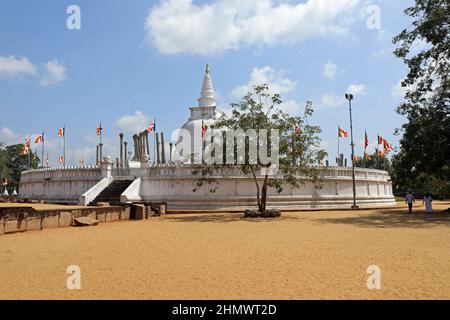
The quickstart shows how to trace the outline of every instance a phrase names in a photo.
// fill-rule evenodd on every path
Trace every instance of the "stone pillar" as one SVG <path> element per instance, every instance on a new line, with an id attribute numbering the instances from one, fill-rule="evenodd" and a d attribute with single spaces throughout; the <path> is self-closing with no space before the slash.
<path id="1" fill-rule="evenodd" d="M 112 171 L 113 163 L 111 157 L 107 156 L 106 155 L 101 163 L 100 161 L 101 173 L 102 177 L 110 178 L 112 175 Z"/>
<path id="2" fill-rule="evenodd" d="M 157 157 L 156 161 L 158 165 L 159 164 L 161 163 L 160 159 L 160 155 L 159 140 L 159 133 L 155 133 L 156 135 L 156 153 Z"/>
<path id="3" fill-rule="evenodd" d="M 141 159 L 144 160 L 145 160 L 146 151 L 145 134 L 144 132 L 141 132 L 141 137 L 142 151 L 142 155 Z"/>
<path id="4" fill-rule="evenodd" d="M 96 164 L 98 167 L 99 163 L 99 145 L 97 145 L 96 148 Z"/>
<path id="5" fill-rule="evenodd" d="M 148 132 L 146 129 L 145 134 L 146 150 L 147 148 L 146 154 L 150 156 L 150 150 L 148 136 Z"/>
<path id="6" fill-rule="evenodd" d="M 137 136 L 135 133 L 132 138 L 133 138 L 134 146 L 134 159 L 135 161 L 139 160 L 137 158 Z"/>
<path id="7" fill-rule="evenodd" d="M 99 158 L 101 162 L 103 158 L 102 153 L 103 143 L 100 143 L 99 146 Z"/>
<path id="8" fill-rule="evenodd" d="M 162 131 L 161 134 L 161 160 L 164 165 L 166 162 L 165 152 L 165 148 L 164 135 Z"/>
<path id="9" fill-rule="evenodd" d="M 124 142 L 124 167 L 128 167 L 128 163 L 127 148 L 127 144 L 128 144 L 125 140 Z"/>
<path id="10" fill-rule="evenodd" d="M 138 139 L 138 160 L 141 161 L 142 159 L 143 152 L 142 151 L 142 133 L 139 133 L 138 136 L 137 141 Z"/>
<path id="11" fill-rule="evenodd" d="M 123 133 L 119 133 L 120 145 L 120 165 L 118 165 L 122 168 L 124 167 L 123 162 L 124 164 L 123 148 L 123 139 L 124 135 Z"/>
<path id="12" fill-rule="evenodd" d="M 173 144 L 171 141 L 169 144 L 169 162 L 172 162 L 172 156 Z"/>

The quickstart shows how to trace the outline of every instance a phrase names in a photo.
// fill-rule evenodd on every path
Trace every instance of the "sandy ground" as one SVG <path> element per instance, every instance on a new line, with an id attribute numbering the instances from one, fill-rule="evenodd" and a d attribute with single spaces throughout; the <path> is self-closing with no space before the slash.
<path id="1" fill-rule="evenodd" d="M 423 299 L 439 298 L 450 299 L 450 216 L 439 214 L 432 216 L 421 213 L 409 216 L 403 208 L 367 211 L 330 211 L 287 213 L 277 220 L 247 220 L 236 214 L 170 215 L 146 221 L 133 221 L 109 223 L 89 228 L 64 228 L 0 236 L 0 299 L 6 299 L 270 299 L 398 299 L 402 298 Z M 81 290 L 67 290 L 66 285 L 66 267 L 74 264 L 81 267 Z M 381 290 L 367 290 L 367 267 L 374 264 L 381 268 Z M 438 210 L 450 207 L 449 202 L 436 205 Z"/>

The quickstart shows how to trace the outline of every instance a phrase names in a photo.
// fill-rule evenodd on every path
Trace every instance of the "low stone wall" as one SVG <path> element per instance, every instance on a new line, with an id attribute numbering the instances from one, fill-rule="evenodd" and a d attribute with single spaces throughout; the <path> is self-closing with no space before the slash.
<path id="1" fill-rule="evenodd" d="M 21 174 L 21 178 L 19 186 L 19 198 L 24 199 L 41 200 L 51 202 L 78 203 L 80 196 L 93 187 L 102 179 L 102 175 L 101 168 L 97 166 L 87 167 L 48 168 L 30 170 L 26 171 Z"/>
<path id="2" fill-rule="evenodd" d="M 241 210 L 256 207 L 256 187 L 252 177 L 242 176 L 239 170 L 224 170 L 214 177 L 219 184 L 205 185 L 194 193 L 199 177 L 193 174 L 193 168 L 189 166 L 148 167 L 147 172 L 130 170 L 127 175 L 139 174 L 143 175 L 140 179 L 136 179 L 133 183 L 121 196 L 121 202 L 154 201 L 165 201 L 170 209 L 181 210 L 212 210 L 216 209 Z M 311 180 L 305 177 L 298 189 L 287 185 L 280 194 L 273 188 L 268 188 L 268 207 L 280 209 L 331 208 L 349 208 L 353 202 L 352 169 L 345 167 L 317 167 L 321 180 L 320 186 L 314 185 Z M 355 168 L 357 205 L 364 206 L 395 205 L 395 199 L 392 193 L 392 183 L 387 171 L 359 168 Z M 262 185 L 264 176 L 260 175 L 257 178 Z M 209 191 L 216 188 L 213 193 Z"/>
<path id="3" fill-rule="evenodd" d="M 37 211 L 31 207 L 25 206 L 23 207 L 14 207 L 0 208 L 0 235 L 19 232 L 31 231 L 35 231 L 52 228 L 70 227 L 74 225 L 74 219 L 81 217 L 89 217 L 102 222 L 109 222 L 123 220 L 129 220 L 130 216 L 131 206 L 111 207 L 94 207 L 70 210 L 72 209 L 44 210 Z"/>

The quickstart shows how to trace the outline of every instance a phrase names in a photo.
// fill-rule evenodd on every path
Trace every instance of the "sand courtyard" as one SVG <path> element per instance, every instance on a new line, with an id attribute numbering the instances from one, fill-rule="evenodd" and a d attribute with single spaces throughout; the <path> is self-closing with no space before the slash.
<path id="1" fill-rule="evenodd" d="M 417 214 L 408 215 L 405 208 L 353 211 L 310 211 L 286 213 L 278 220 L 259 220 L 245 219 L 239 214 L 209 214 L 169 215 L 144 221 L 122 221 L 86 228 L 64 228 L 5 235 L 0 238 L 0 299 L 405 299 L 450 299 L 450 216 L 441 213 L 430 216 L 423 213 L 423 208 L 416 208 Z M 68 265 L 78 265 L 81 270 L 81 290 L 68 290 L 66 286 Z M 366 270 L 372 264 L 381 268 L 381 290 L 368 290 L 366 283 L 369 276 Z M 437 211 L 450 207 L 449 202 L 435 203 Z"/>

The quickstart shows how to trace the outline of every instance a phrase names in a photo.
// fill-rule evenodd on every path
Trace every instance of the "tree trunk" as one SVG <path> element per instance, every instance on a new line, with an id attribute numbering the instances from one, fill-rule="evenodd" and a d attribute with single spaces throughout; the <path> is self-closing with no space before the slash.
<path id="1" fill-rule="evenodd" d="M 267 189 L 268 179 L 268 175 L 265 175 L 264 183 L 263 183 L 261 195 L 261 203 L 260 212 L 264 212 L 266 210 L 267 200 Z"/>
<path id="2" fill-rule="evenodd" d="M 253 168 L 251 168 L 252 173 L 256 187 L 257 191 L 257 200 L 258 210 L 261 211 L 261 199 L 259 185 L 257 179 L 256 174 Z"/>

